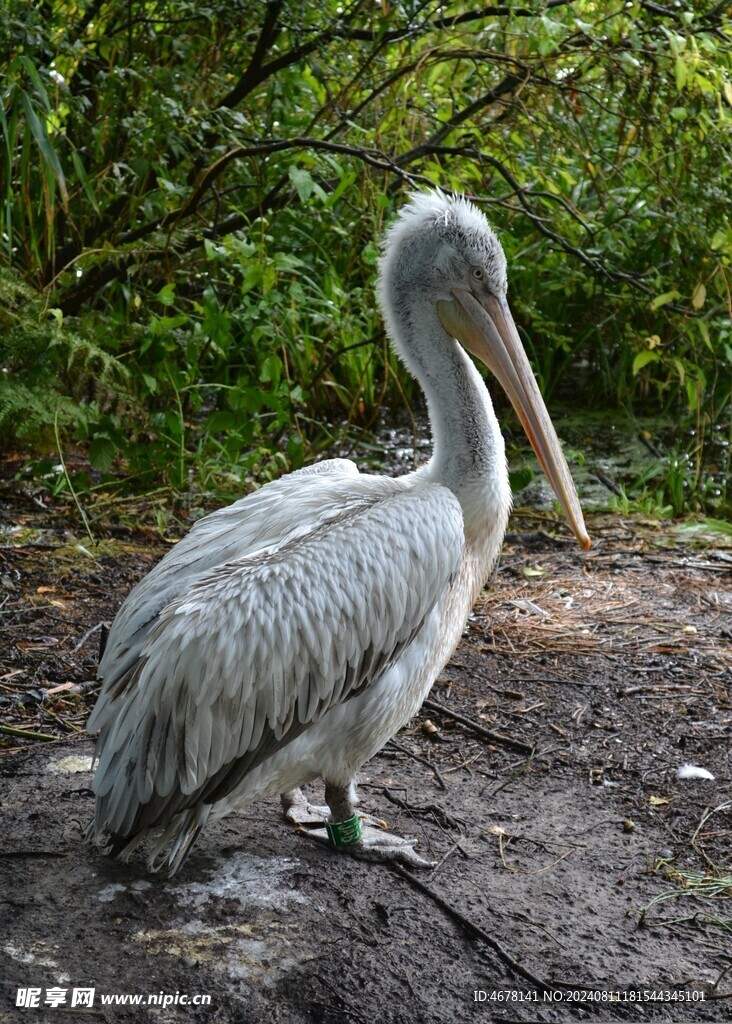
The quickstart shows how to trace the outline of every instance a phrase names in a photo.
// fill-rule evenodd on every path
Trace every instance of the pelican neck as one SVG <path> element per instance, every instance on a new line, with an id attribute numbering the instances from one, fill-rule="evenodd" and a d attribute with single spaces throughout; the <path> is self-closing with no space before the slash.
<path id="1" fill-rule="evenodd" d="M 422 322 L 418 331 L 410 325 L 400 332 L 394 345 L 425 394 L 432 436 L 433 449 L 427 472 L 428 478 L 450 488 L 459 497 L 465 488 L 492 481 L 507 475 L 504 442 L 486 385 L 470 357 L 456 341 L 448 336 L 435 315 L 427 322 Z"/>

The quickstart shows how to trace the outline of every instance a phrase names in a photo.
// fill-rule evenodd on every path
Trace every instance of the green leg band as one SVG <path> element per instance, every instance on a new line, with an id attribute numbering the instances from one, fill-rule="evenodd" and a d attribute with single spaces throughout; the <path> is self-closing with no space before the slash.
<path id="1" fill-rule="evenodd" d="M 341 822 L 334 822 L 326 821 L 326 827 L 330 840 L 334 846 L 341 847 L 353 845 L 359 842 L 362 837 L 361 827 L 358 815 L 354 814 L 351 818 Z"/>

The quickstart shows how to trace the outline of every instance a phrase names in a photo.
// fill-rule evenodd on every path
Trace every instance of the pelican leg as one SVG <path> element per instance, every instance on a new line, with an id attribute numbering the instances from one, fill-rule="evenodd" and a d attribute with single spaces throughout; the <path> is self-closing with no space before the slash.
<path id="1" fill-rule="evenodd" d="M 330 811 L 328 819 L 330 829 L 307 830 L 307 835 L 338 850 L 360 859 L 378 862 L 397 862 L 413 868 L 432 868 L 435 862 L 423 859 L 413 850 L 416 840 L 407 839 L 384 832 L 385 822 L 356 811 L 358 800 L 354 781 L 344 786 L 326 781 L 325 795 Z M 357 818 L 360 837 L 354 841 L 344 841 L 342 835 L 340 841 L 332 837 L 340 831 L 332 829 L 335 823 L 345 823 L 347 833 L 355 829 L 351 822 Z"/>
<path id="2" fill-rule="evenodd" d="M 321 826 L 327 820 L 345 820 L 333 818 L 331 807 L 326 805 L 316 805 L 310 802 L 299 787 L 282 794 L 280 798 L 286 820 L 305 829 Z M 347 817 L 351 817 L 353 813 L 357 813 L 361 823 L 383 829 L 388 827 L 384 821 L 365 813 L 355 812 L 355 808 L 360 802 L 353 780 L 347 789 L 348 799 L 345 804 L 338 804 L 339 809 L 344 811 Z"/>

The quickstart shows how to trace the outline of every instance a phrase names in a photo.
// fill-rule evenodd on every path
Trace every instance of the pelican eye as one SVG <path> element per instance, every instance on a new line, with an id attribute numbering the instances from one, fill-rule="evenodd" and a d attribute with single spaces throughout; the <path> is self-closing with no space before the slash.
<path id="1" fill-rule="evenodd" d="M 485 274 L 482 268 L 478 266 L 471 267 L 471 274 L 473 278 L 477 281 L 483 281 L 485 277 Z"/>

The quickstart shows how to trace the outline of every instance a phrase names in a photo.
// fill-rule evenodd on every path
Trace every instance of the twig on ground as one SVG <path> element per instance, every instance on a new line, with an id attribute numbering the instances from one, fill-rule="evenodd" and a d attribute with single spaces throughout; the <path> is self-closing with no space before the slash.
<path id="1" fill-rule="evenodd" d="M 525 760 L 509 766 L 507 770 L 513 773 L 490 792 L 489 796 L 492 800 L 496 795 L 526 772 L 534 760 L 534 751 Z M 518 770 L 514 771 L 512 770 L 518 767 Z"/>
<path id="2" fill-rule="evenodd" d="M 387 787 L 383 787 L 382 793 L 390 802 L 412 814 L 421 815 L 430 814 L 442 825 L 451 828 L 459 827 L 463 822 L 459 819 L 455 818 L 442 808 L 435 804 L 431 804 L 419 806 L 413 805 L 402 798 L 395 796 Z"/>
<path id="3" fill-rule="evenodd" d="M 391 746 L 429 768 L 433 773 L 442 790 L 447 790 L 447 786 L 440 772 L 434 764 L 428 759 L 414 753 L 394 739 L 391 739 L 388 745 Z"/>
<path id="4" fill-rule="evenodd" d="M 31 740 L 48 741 L 57 741 L 58 736 L 26 730 L 6 725 L 0 724 L 0 733 L 6 734 L 14 737 Z"/>
<path id="5" fill-rule="evenodd" d="M 448 859 L 453 855 L 455 851 L 461 849 L 459 843 L 456 842 L 451 846 L 435 865 L 429 876 L 430 882 L 434 879 L 437 873 Z"/>
<path id="6" fill-rule="evenodd" d="M 46 850 L 10 850 L 8 851 L 0 851 L 0 858 L 60 858 L 64 859 L 69 855 L 65 852 Z"/>
<path id="7" fill-rule="evenodd" d="M 411 885 L 427 896 L 446 913 L 459 923 L 468 932 L 480 939 L 492 949 L 503 963 L 514 973 L 528 981 L 542 992 L 549 991 L 556 988 L 583 987 L 589 990 L 592 986 L 584 986 L 553 981 L 545 981 L 526 969 L 509 954 L 498 941 L 491 936 L 479 925 L 467 917 L 432 888 L 400 865 L 392 862 L 389 866 L 391 870 L 407 881 Z M 596 1011 L 600 1008 L 588 1002 L 579 1002 L 572 1004 Z"/>
<path id="8" fill-rule="evenodd" d="M 709 819 L 717 812 L 727 810 L 732 807 L 732 802 L 727 802 L 712 808 L 708 807 L 705 808 L 698 825 L 691 839 L 691 846 L 704 860 L 711 868 L 716 870 L 717 866 L 713 862 L 708 856 L 698 841 L 702 829 Z"/>
<path id="9" fill-rule="evenodd" d="M 423 707 L 427 707 L 451 718 L 469 728 L 479 735 L 496 743 L 516 749 L 523 753 L 530 754 L 534 751 L 535 747 L 524 743 L 511 737 L 500 734 L 487 729 L 470 718 L 452 710 L 428 697 L 423 703 Z"/>
<path id="10" fill-rule="evenodd" d="M 105 621 L 99 621 L 96 625 L 87 630 L 76 645 L 72 650 L 72 655 L 76 655 L 90 636 L 105 625 Z"/>

